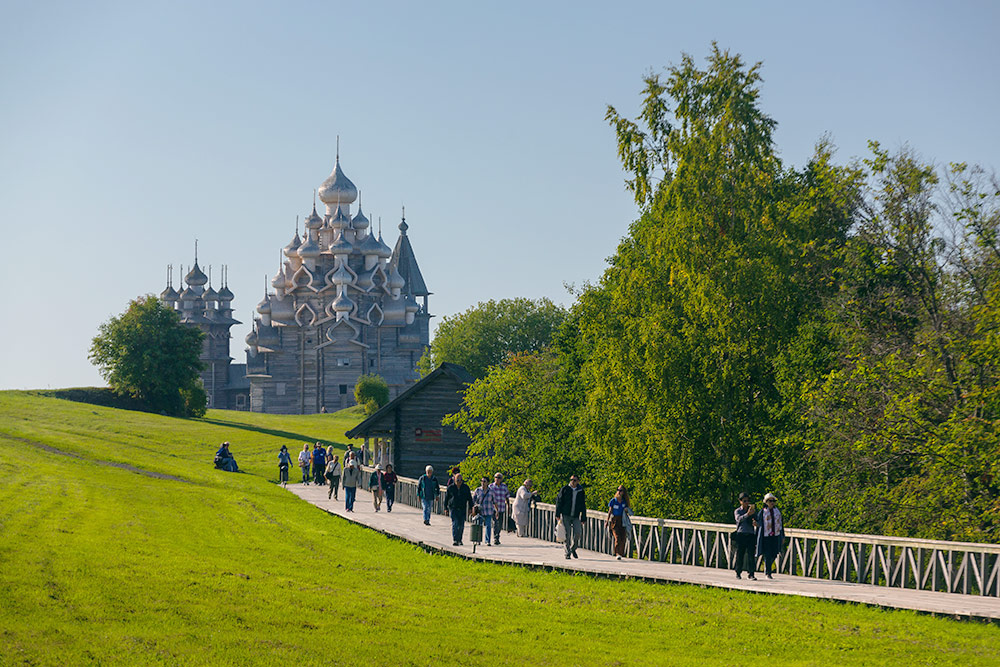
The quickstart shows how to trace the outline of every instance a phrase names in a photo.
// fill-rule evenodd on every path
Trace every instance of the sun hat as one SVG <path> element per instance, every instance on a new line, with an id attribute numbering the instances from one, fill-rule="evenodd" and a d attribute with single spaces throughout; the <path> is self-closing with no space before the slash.
<path id="1" fill-rule="evenodd" d="M 765 494 L 764 499 L 765 502 L 769 500 L 777 500 L 776 495 L 775 497 L 772 493 L 768 492 L 769 493 Z"/>

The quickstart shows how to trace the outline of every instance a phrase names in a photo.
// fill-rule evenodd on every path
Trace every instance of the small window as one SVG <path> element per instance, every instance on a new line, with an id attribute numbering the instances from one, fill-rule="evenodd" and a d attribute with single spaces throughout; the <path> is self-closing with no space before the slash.
<path id="1" fill-rule="evenodd" d="M 339 392 L 342 396 L 347 394 L 347 388 L 348 388 L 346 384 L 340 384 L 339 387 Z"/>
<path id="2" fill-rule="evenodd" d="M 276 396 L 284 396 L 286 393 L 286 383 L 280 382 L 275 384 Z"/>
<path id="3" fill-rule="evenodd" d="M 348 358 L 339 358 L 337 364 L 337 365 L 342 367 L 346 367 L 350 366 L 350 359 Z"/>

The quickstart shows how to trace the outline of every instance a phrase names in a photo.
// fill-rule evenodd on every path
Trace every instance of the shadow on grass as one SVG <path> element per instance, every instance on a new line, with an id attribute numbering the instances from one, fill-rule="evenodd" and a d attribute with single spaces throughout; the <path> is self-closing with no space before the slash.
<path id="1" fill-rule="evenodd" d="M 338 440 L 334 440 L 327 437 L 317 437 L 300 433 L 264 428 L 242 423 L 210 418 L 202 418 L 195 420 L 202 422 L 224 427 L 233 428 L 250 431 L 271 436 L 299 440 L 311 444 L 318 441 L 330 443 L 343 444 L 347 439 Z"/>

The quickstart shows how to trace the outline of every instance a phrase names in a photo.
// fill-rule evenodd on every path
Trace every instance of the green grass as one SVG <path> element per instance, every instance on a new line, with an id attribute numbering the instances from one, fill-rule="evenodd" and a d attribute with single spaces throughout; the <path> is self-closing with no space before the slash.
<path id="1" fill-rule="evenodd" d="M 601 579 L 469 562 L 433 554 L 332 517 L 275 486 L 277 447 L 315 440 L 343 442 L 343 431 L 361 418 L 359 413 L 289 417 L 213 411 L 203 420 L 180 420 L 47 398 L 23 392 L 0 392 L 0 660 L 6 664 L 154 663 L 175 664 L 547 664 L 997 664 L 1000 660 L 1000 627 L 807 599 Z M 246 474 L 235 475 L 212 470 L 211 457 L 222 439 L 228 439 Z M 166 480 L 103 464 L 105 460 L 178 478 Z M 73 458 L 48 452 L 16 438 L 40 442 L 77 455 Z"/>

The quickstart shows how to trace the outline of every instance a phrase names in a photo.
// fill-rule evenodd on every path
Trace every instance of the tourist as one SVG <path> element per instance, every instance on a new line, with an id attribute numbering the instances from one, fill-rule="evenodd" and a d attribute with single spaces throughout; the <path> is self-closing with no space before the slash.
<path id="1" fill-rule="evenodd" d="M 621 560 L 625 553 L 628 537 L 625 525 L 626 519 L 626 513 L 630 511 L 630 503 L 627 491 L 624 486 L 619 486 L 614 497 L 609 502 L 609 513 L 607 519 L 607 526 L 613 537 L 614 543 L 614 550 L 617 560 Z"/>
<path id="2" fill-rule="evenodd" d="M 430 517 L 433 504 L 440 493 L 438 479 L 433 475 L 434 471 L 432 466 L 428 465 L 425 469 L 425 474 L 418 479 L 418 495 L 422 504 L 424 525 L 430 525 Z"/>
<path id="3" fill-rule="evenodd" d="M 516 493 L 512 508 L 518 537 L 526 537 L 528 533 L 531 506 L 532 502 L 537 502 L 540 498 L 537 493 L 532 492 L 533 481 L 530 478 L 525 480 L 523 484 Z"/>
<path id="4" fill-rule="evenodd" d="M 217 451 L 214 460 L 214 464 L 216 468 L 229 472 L 238 472 L 239 470 L 234 458 L 229 449 L 230 445 L 228 441 L 223 443 Z"/>
<path id="5" fill-rule="evenodd" d="M 756 507 L 750 503 L 750 497 L 745 491 L 739 495 L 740 506 L 734 510 L 734 514 L 736 525 L 736 529 L 732 534 L 731 538 L 735 552 L 735 561 L 734 568 L 737 579 L 741 579 L 743 570 L 747 572 L 748 579 L 755 580 L 755 564 L 751 558 L 752 552 L 751 548 L 754 544 L 754 524 L 756 517 Z"/>
<path id="6" fill-rule="evenodd" d="M 506 516 L 509 512 L 509 491 L 506 485 L 503 481 L 504 477 L 501 473 L 497 472 L 494 477 L 494 483 L 489 486 L 493 506 L 494 516 L 493 525 L 494 545 L 500 545 L 500 532 L 501 528 L 504 524 Z"/>
<path id="7" fill-rule="evenodd" d="M 288 476 L 291 460 L 291 458 L 286 445 L 282 445 L 278 454 L 279 464 L 279 482 L 282 488 L 286 488 L 288 480 Z"/>
<path id="8" fill-rule="evenodd" d="M 491 526 L 493 525 L 493 503 L 491 493 L 489 487 L 489 480 L 484 475 L 481 479 L 481 486 L 475 490 L 473 498 L 474 507 L 478 508 L 478 515 L 484 528 L 483 545 L 490 545 Z"/>
<path id="9" fill-rule="evenodd" d="M 577 551 L 582 539 L 582 525 L 586 518 L 586 498 L 585 491 L 579 483 L 578 476 L 572 475 L 568 485 L 563 487 L 558 494 L 556 500 L 556 510 L 557 518 L 563 525 L 566 535 L 564 546 L 565 546 L 565 559 L 578 558 Z"/>
<path id="10" fill-rule="evenodd" d="M 310 484 L 310 474 L 311 456 L 309 444 L 307 443 L 303 445 L 303 449 L 300 453 L 298 457 L 299 464 L 302 471 L 302 483 L 306 485 Z"/>
<path id="11" fill-rule="evenodd" d="M 322 446 L 320 442 L 316 442 L 312 454 L 312 465 L 314 480 L 317 485 L 321 486 L 325 484 L 324 474 L 326 466 L 326 451 Z"/>
<path id="12" fill-rule="evenodd" d="M 369 478 L 368 485 L 368 489 L 372 495 L 375 512 L 379 512 L 381 506 L 383 494 L 383 471 L 381 464 L 377 464 L 374 469 Z"/>
<path id="13" fill-rule="evenodd" d="M 325 473 L 325 477 L 329 485 L 328 492 L 328 500 L 332 497 L 339 500 L 339 488 L 342 471 L 338 457 L 334 453 L 329 457 Z"/>
<path id="14" fill-rule="evenodd" d="M 765 572 L 768 579 L 772 579 L 772 572 L 774 568 L 774 560 L 782 549 L 784 537 L 783 522 L 781 513 L 776 506 L 776 497 L 771 493 L 767 493 L 764 498 L 765 507 L 758 513 L 756 520 L 757 530 L 756 557 L 764 556 Z"/>
<path id="15" fill-rule="evenodd" d="M 463 479 L 461 473 L 455 473 L 451 484 L 447 488 L 445 500 L 446 514 L 450 514 L 452 522 L 453 546 L 459 546 L 463 545 L 464 527 L 467 516 L 473 504 L 472 494 L 468 486 Z"/>
<path id="16" fill-rule="evenodd" d="M 361 473 L 360 469 L 352 457 L 344 469 L 342 477 L 342 482 L 345 492 L 345 507 L 347 512 L 353 512 L 355 502 L 357 487 L 361 481 Z"/>
<path id="17" fill-rule="evenodd" d="M 450 475 L 447 481 L 447 486 L 453 485 L 455 476 L 460 473 L 460 468 L 456 466 L 450 471 Z"/>
<path id="18" fill-rule="evenodd" d="M 328 464 L 332 459 L 337 458 L 337 454 L 335 448 L 332 443 L 326 450 L 326 459 Z"/>
<path id="19" fill-rule="evenodd" d="M 386 464 L 386 470 L 383 476 L 383 483 L 387 512 L 391 512 L 394 502 L 395 490 L 395 486 L 398 480 L 397 476 L 394 472 L 392 464 Z"/>

